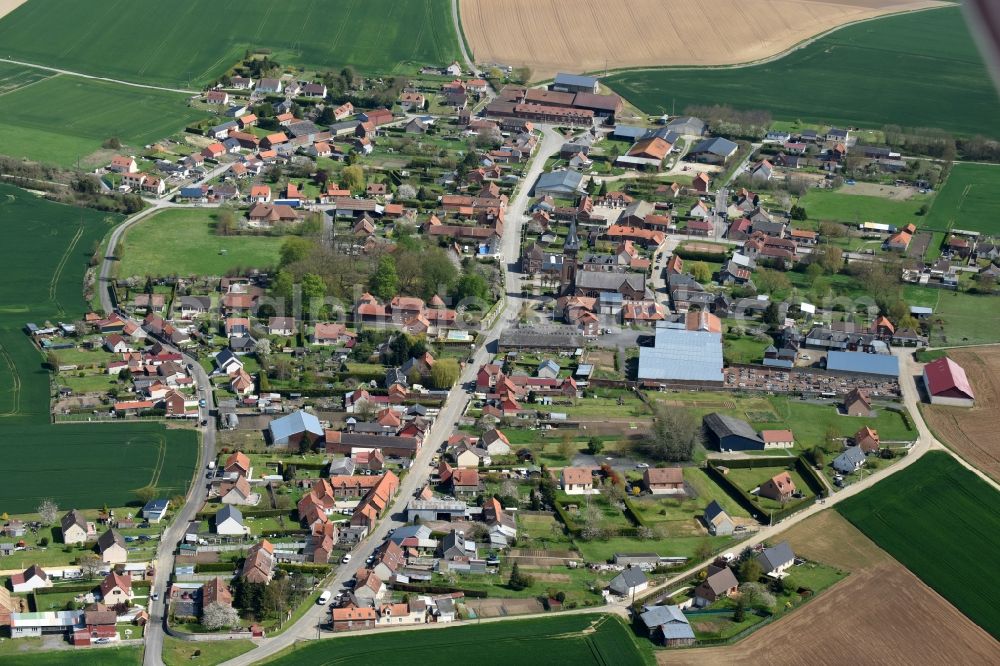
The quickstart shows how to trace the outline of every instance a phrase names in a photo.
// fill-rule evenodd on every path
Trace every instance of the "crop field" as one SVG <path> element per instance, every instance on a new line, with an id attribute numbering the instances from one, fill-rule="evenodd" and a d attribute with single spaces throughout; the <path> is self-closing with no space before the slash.
<path id="1" fill-rule="evenodd" d="M 105 157 L 95 154 L 106 139 L 116 135 L 124 144 L 139 147 L 179 132 L 189 122 L 204 116 L 203 112 L 187 107 L 185 94 L 145 89 L 63 75 L 37 76 L 41 71 L 0 64 L 0 154 L 72 167 L 79 159 L 82 166 L 93 166 L 105 162 Z"/>
<path id="2" fill-rule="evenodd" d="M 921 406 L 923 414 L 934 434 L 962 457 L 1000 482 L 1000 433 L 997 429 L 997 414 L 1000 409 L 1000 347 L 981 347 L 975 349 L 949 350 L 947 355 L 964 369 L 972 385 L 976 398 L 976 406 L 970 409 L 925 404 Z"/>
<path id="3" fill-rule="evenodd" d="M 782 533 L 779 538 L 788 539 L 796 554 L 846 569 L 851 573 L 845 580 L 788 616 L 763 628 L 732 646 L 657 652 L 658 663 L 696 666 L 758 663 L 762 660 L 775 660 L 774 645 L 781 645 L 777 664 L 816 664 L 822 666 L 837 666 L 841 664 L 988 663 L 995 660 L 997 644 L 993 638 L 883 551 L 834 511 L 824 511 Z M 842 640 L 848 633 L 852 640 Z"/>
<path id="4" fill-rule="evenodd" d="M 249 235 L 217 236 L 213 231 L 215 213 L 210 209 L 189 208 L 164 211 L 138 223 L 127 232 L 121 246 L 121 262 L 118 268 L 118 277 L 142 276 L 197 275 L 223 276 L 228 270 L 239 267 L 269 268 L 277 264 L 279 250 L 284 238 L 277 236 L 253 236 Z"/>
<path id="5" fill-rule="evenodd" d="M 985 134 L 1000 138 L 1000 128 L 993 122 L 1000 112 L 1000 100 L 957 7 L 884 18 L 846 27 L 780 58 L 748 67 L 709 69 L 654 69 L 617 73 L 603 82 L 648 114 L 683 111 L 689 105 L 729 105 L 736 108 L 768 110 L 776 119 L 877 128 L 890 123 L 906 127 L 932 127 L 963 135 Z M 936 104 L 926 105 L 926 99 L 936 99 Z"/>
<path id="6" fill-rule="evenodd" d="M 953 228 L 974 231 L 992 235 L 1000 234 L 1000 166 L 977 164 L 955 164 L 928 214 L 928 226 L 944 231 Z"/>
<path id="7" fill-rule="evenodd" d="M 611 615 L 586 615 L 558 616 L 542 619 L 508 621 L 421 631 L 383 632 L 375 642 L 368 636 L 362 636 L 296 643 L 295 647 L 265 663 L 277 666 L 350 664 L 362 659 L 388 666 L 418 663 L 443 663 L 454 660 L 464 661 L 474 654 L 475 662 L 483 666 L 517 664 L 546 666 L 555 663 L 604 666 L 629 666 L 652 663 L 648 642 L 641 652 L 636 640 L 621 618 Z"/>
<path id="8" fill-rule="evenodd" d="M 339 0 L 335 3 L 318 0 L 287 0 L 277 3 L 266 0 L 175 0 L 168 3 L 150 0 L 31 0 L 0 21 L 0 44 L 4 44 L 3 56 L 18 60 L 134 82 L 191 88 L 209 83 L 242 58 L 247 50 L 262 50 L 282 64 L 337 71 L 348 65 L 364 72 L 390 73 L 414 70 L 418 64 L 446 65 L 458 57 L 459 49 L 448 0 Z"/>
<path id="9" fill-rule="evenodd" d="M 82 293 L 83 271 L 98 242 L 121 217 L 52 203 L 13 187 L 0 185 L 0 227 L 6 240 L 0 247 L 0 263 L 4 268 L 4 280 L 0 288 L 0 445 L 4 462 L 0 467 L 0 510 L 10 513 L 33 511 L 41 497 L 52 497 L 62 506 L 89 507 L 106 503 L 123 505 L 135 499 L 132 490 L 152 483 L 169 495 L 184 492 L 193 475 L 198 440 L 192 430 L 168 430 L 156 423 L 51 425 L 48 412 L 49 378 L 42 355 L 32 346 L 22 331 L 25 322 L 76 321 L 86 308 Z"/>
<path id="10" fill-rule="evenodd" d="M 464 33 L 478 61 L 531 66 L 537 79 L 547 78 L 559 71 L 594 71 L 658 65 L 719 65 L 749 62 L 779 54 L 805 39 L 845 23 L 899 11 L 934 6 L 935 2 L 896 0 L 857 0 L 832 4 L 815 0 L 718 0 L 708 4 L 691 0 L 613 0 L 609 2 L 566 0 L 459 0 Z"/>
<path id="11" fill-rule="evenodd" d="M 811 221 L 835 221 L 853 225 L 868 222 L 884 223 L 902 227 L 909 223 L 921 227 L 928 218 L 917 214 L 918 210 L 932 198 L 927 195 L 920 195 L 903 201 L 875 196 L 848 194 L 835 191 L 812 188 L 797 203 L 805 209 Z"/>
<path id="12" fill-rule="evenodd" d="M 1000 572 L 987 564 L 1000 550 L 1000 495 L 984 481 L 963 467 L 946 452 L 929 452 L 912 465 L 869 489 L 838 504 L 837 510 L 875 542 L 994 637 L 1000 637 L 1000 607 L 995 602 L 994 591 L 1000 588 Z"/>

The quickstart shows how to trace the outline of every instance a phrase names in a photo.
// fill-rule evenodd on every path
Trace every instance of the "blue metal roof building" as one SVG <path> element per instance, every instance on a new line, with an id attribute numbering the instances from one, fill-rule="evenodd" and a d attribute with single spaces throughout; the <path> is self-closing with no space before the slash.
<path id="1" fill-rule="evenodd" d="M 574 92 L 587 92 L 596 93 L 598 80 L 593 77 L 563 73 L 558 73 L 555 77 L 551 89 L 555 91 Z"/>
<path id="2" fill-rule="evenodd" d="M 651 380 L 713 382 L 723 382 L 723 348 L 721 334 L 704 331 L 690 331 L 657 326 L 654 346 L 640 348 L 638 376 L 639 380 Z"/>
<path id="3" fill-rule="evenodd" d="M 897 357 L 886 354 L 872 354 L 861 352 L 830 351 L 827 355 L 827 369 L 831 371 L 859 373 L 894 377 L 899 378 L 899 363 Z"/>
<path id="4" fill-rule="evenodd" d="M 272 445 L 285 447 L 298 444 L 304 439 L 312 443 L 323 437 L 324 431 L 318 419 L 315 415 L 299 410 L 270 422 L 269 427 Z"/>

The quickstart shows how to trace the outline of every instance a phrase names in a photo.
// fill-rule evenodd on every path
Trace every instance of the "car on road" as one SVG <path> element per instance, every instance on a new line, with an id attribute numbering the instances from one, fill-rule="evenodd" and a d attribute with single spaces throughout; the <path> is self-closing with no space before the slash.
<path id="1" fill-rule="evenodd" d="M 207 426 L 208 422 L 208 420 L 207 419 L 203 419 L 201 423 L 202 426 Z"/>
<path id="2" fill-rule="evenodd" d="M 640 462 L 634 466 L 638 469 L 646 469 L 650 467 L 650 465 L 646 463 Z"/>
<path id="3" fill-rule="evenodd" d="M 349 563 L 351 560 L 351 555 L 352 554 L 348 553 L 343 556 L 343 557 L 341 561 L 343 564 Z"/>
<path id="4" fill-rule="evenodd" d="M 153 592 L 151 595 L 151 599 L 154 601 L 155 601 L 159 599 L 159 596 L 157 592 Z"/>
<path id="5" fill-rule="evenodd" d="M 205 399 L 203 398 L 199 400 L 199 406 L 203 408 L 206 407 L 207 403 Z"/>
<path id="6" fill-rule="evenodd" d="M 332 595 L 332 593 L 328 590 L 324 590 L 321 594 L 317 601 L 317 605 L 324 605 L 328 603 Z"/>

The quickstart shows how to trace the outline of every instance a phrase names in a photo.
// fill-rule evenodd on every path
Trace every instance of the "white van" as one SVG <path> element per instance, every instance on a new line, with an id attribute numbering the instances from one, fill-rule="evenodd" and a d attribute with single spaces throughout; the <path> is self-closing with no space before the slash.
<path id="1" fill-rule="evenodd" d="M 321 594 L 317 601 L 317 605 L 321 605 L 321 606 L 326 604 L 330 601 L 332 594 L 329 590 L 324 590 Z"/>

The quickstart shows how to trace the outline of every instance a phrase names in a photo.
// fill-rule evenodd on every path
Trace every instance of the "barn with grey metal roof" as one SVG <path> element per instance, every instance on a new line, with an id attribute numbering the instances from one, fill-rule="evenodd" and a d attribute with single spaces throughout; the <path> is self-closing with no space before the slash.
<path id="1" fill-rule="evenodd" d="M 721 334 L 704 331 L 693 331 L 674 329 L 659 326 L 656 331 L 654 347 L 640 347 L 638 378 L 642 380 L 708 382 L 723 383 L 723 351 Z"/>

